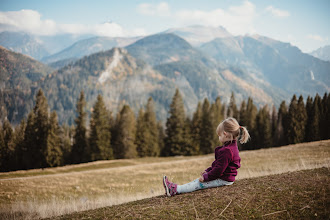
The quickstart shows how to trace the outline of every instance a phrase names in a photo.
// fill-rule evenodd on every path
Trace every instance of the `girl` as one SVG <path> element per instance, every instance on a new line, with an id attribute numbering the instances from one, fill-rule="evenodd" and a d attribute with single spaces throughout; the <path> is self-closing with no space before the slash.
<path id="1" fill-rule="evenodd" d="M 216 132 L 219 137 L 220 142 L 224 143 L 224 145 L 216 148 L 215 151 L 215 160 L 210 167 L 201 173 L 201 177 L 189 183 L 182 185 L 178 185 L 174 183 L 170 182 L 166 176 L 163 177 L 163 183 L 167 196 L 173 196 L 177 194 L 192 192 L 197 190 L 233 184 L 235 180 L 235 176 L 237 175 L 237 169 L 241 167 L 239 153 L 237 145 L 237 141 L 239 138 L 240 143 L 243 144 L 247 142 L 250 136 L 246 128 L 239 125 L 236 119 L 232 118 L 227 118 L 218 125 Z"/>

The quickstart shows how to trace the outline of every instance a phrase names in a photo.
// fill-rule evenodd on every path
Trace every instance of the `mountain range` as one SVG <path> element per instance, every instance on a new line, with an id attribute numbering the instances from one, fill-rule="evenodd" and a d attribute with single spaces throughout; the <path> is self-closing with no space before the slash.
<path id="1" fill-rule="evenodd" d="M 330 45 L 322 47 L 321 47 L 314 51 L 310 53 L 313 56 L 322 60 L 326 61 L 330 61 Z"/>
<path id="2" fill-rule="evenodd" d="M 258 35 L 248 36 L 233 36 L 223 28 L 214 28 L 199 26 L 193 26 L 184 28 L 170 29 L 161 33 L 144 37 L 126 38 L 113 38 L 95 37 L 78 41 L 71 46 L 55 54 L 45 57 L 40 60 L 54 63 L 43 64 L 29 57 L 13 52 L 1 47 L 1 73 L 0 104 L 6 111 L 8 118 L 12 121 L 18 122 L 31 108 L 36 88 L 43 88 L 51 109 L 57 111 L 60 122 L 72 124 L 75 117 L 75 105 L 81 90 L 85 91 L 88 112 L 90 113 L 98 93 L 102 94 L 109 109 L 115 114 L 123 104 L 129 104 L 136 112 L 146 104 L 148 97 L 152 97 L 156 104 L 156 111 L 158 119 L 165 121 L 171 100 L 176 88 L 180 89 L 186 109 L 190 116 L 195 109 L 198 101 L 207 98 L 212 101 L 219 95 L 224 103 L 228 103 L 230 95 L 234 92 L 238 105 L 242 100 L 252 97 L 257 106 L 270 105 L 279 106 L 280 102 L 284 100 L 288 102 L 294 93 L 298 95 L 302 94 L 305 98 L 309 95 L 313 96 L 317 93 L 322 94 L 330 91 L 330 63 L 301 52 L 298 48 L 286 43 Z M 10 75 L 17 75 L 21 86 L 17 87 Z M 35 67 L 28 70 L 19 63 Z M 12 65 L 18 68 L 7 68 L 8 64 Z"/>

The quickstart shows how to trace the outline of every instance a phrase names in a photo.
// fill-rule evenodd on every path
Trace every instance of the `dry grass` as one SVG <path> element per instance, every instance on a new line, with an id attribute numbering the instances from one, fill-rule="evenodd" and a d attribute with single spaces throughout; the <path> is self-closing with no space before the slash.
<path id="1" fill-rule="evenodd" d="M 214 158 L 213 154 L 204 156 L 161 158 L 148 158 L 114 161 L 103 161 L 66 167 L 41 170 L 12 172 L 0 176 L 0 197 L 0 209 L 4 218 L 29 218 L 57 216 L 62 214 L 114 205 L 145 198 L 149 198 L 163 194 L 163 190 L 161 182 L 162 177 L 165 173 L 172 180 L 180 184 L 190 181 L 198 177 L 199 173 L 210 165 Z M 321 167 L 330 167 L 330 140 L 293 145 L 284 147 L 241 152 L 242 167 L 239 171 L 238 179 L 242 179 L 299 170 L 310 169 Z"/>

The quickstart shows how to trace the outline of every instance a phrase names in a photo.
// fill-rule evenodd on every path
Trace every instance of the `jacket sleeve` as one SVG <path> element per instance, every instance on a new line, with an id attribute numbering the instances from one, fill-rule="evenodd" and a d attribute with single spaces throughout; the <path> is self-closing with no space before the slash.
<path id="1" fill-rule="evenodd" d="M 213 180 L 220 178 L 225 170 L 228 166 L 231 160 L 232 156 L 230 149 L 225 149 L 224 151 L 220 151 L 219 154 L 218 159 L 214 162 L 216 162 L 214 166 L 208 172 L 203 174 L 203 177 L 205 182 Z"/>
<path id="2" fill-rule="evenodd" d="M 208 172 L 213 168 L 211 167 L 210 167 L 205 170 L 207 172 Z"/>

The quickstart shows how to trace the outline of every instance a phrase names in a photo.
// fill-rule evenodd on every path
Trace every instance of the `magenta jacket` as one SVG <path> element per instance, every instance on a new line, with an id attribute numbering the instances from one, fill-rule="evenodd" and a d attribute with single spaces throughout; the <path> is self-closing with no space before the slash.
<path id="1" fill-rule="evenodd" d="M 203 174 L 204 180 L 205 182 L 217 179 L 221 179 L 230 182 L 234 182 L 235 180 L 235 176 L 237 176 L 237 169 L 241 167 L 240 163 L 241 159 L 239 156 L 239 152 L 238 150 L 237 143 L 234 139 L 232 142 L 227 142 L 222 146 L 216 148 L 215 151 L 215 160 L 212 164 L 212 166 L 206 169 L 206 173 Z"/>

